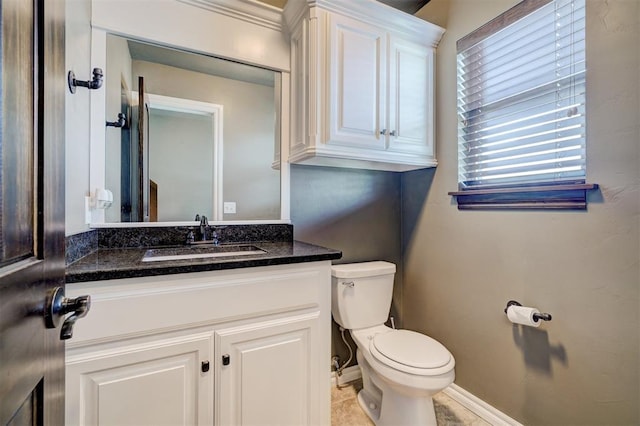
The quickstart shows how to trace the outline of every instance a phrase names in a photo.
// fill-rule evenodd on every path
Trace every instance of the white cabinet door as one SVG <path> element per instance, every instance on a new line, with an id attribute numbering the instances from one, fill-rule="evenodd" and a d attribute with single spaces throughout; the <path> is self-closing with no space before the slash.
<path id="1" fill-rule="evenodd" d="M 207 362 L 212 363 L 213 345 L 213 331 L 198 334 L 162 339 L 143 339 L 139 342 L 129 342 L 108 348 L 93 348 L 83 353 L 67 354 L 66 405 L 66 425 L 132 426 L 189 425 L 211 425 L 213 417 L 213 367 L 207 372 Z"/>
<path id="2" fill-rule="evenodd" d="M 330 88 L 329 119 L 329 144 L 384 150 L 386 146 L 385 139 L 381 132 L 385 127 L 386 107 L 386 56 L 387 34 L 383 29 L 339 15 L 329 15 L 330 58 L 329 63 L 330 77 L 328 83 Z"/>
<path id="3" fill-rule="evenodd" d="M 328 411 L 329 375 L 325 383 L 312 383 L 310 379 L 319 377 L 315 366 L 325 365 L 328 354 L 318 348 L 318 314 L 309 314 L 301 316 L 236 327 L 218 331 L 216 339 L 217 374 L 216 399 L 217 425 L 241 425 L 308 425 L 327 424 L 328 420 L 322 414 Z"/>
<path id="4" fill-rule="evenodd" d="M 395 37 L 390 37 L 389 80 L 389 93 L 390 117 L 389 122 L 390 134 L 389 151 L 434 156 L 434 118 L 433 107 L 434 103 L 433 86 L 433 49 L 429 47 Z"/>

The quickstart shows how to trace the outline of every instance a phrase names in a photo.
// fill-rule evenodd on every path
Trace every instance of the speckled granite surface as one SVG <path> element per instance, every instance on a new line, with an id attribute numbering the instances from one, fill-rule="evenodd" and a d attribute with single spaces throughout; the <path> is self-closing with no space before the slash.
<path id="1" fill-rule="evenodd" d="M 98 228 L 98 248 L 127 248 L 178 245 L 185 244 L 187 232 L 193 231 L 198 240 L 200 231 L 199 226 L 186 226 L 182 227 L 144 227 L 122 228 Z M 293 226 L 288 224 L 258 224 L 254 225 L 236 225 L 210 226 L 210 233 L 215 231 L 221 244 L 230 243 L 259 242 L 289 242 L 293 241 Z"/>
<path id="2" fill-rule="evenodd" d="M 98 249 L 98 230 L 91 230 L 91 231 L 79 233 L 65 238 L 65 264 L 69 265 L 83 257 L 88 255 Z"/>
<path id="3" fill-rule="evenodd" d="M 338 259 L 343 255 L 340 251 L 294 241 L 282 241 L 278 242 L 251 242 L 251 244 L 266 252 L 262 254 L 213 258 L 177 260 L 172 260 L 157 262 L 141 262 L 148 247 L 124 248 L 100 248 L 96 251 L 67 266 L 66 279 L 67 283 L 104 280 L 184 273 L 263 266 L 286 264 Z"/>

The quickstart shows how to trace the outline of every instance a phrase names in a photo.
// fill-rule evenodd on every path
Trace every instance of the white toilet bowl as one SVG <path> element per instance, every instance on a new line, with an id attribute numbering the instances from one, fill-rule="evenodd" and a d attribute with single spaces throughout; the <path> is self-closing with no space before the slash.
<path id="1" fill-rule="evenodd" d="M 431 396 L 452 384 L 455 377 L 454 367 L 456 361 L 445 347 L 435 340 L 419 333 L 406 330 L 393 330 L 383 325 L 365 329 L 353 330 L 351 334 L 358 347 L 357 360 L 362 372 L 363 388 L 357 397 L 362 408 L 377 426 L 388 425 L 437 425 Z"/>
<path id="2" fill-rule="evenodd" d="M 363 388 L 358 395 L 359 404 L 377 426 L 425 425 L 436 426 L 432 396 L 453 383 L 455 359 L 444 346 L 432 338 L 413 331 L 392 329 L 385 326 L 392 299 L 395 265 L 388 262 L 377 261 L 352 264 L 334 265 L 332 269 L 332 314 L 338 324 L 349 330 L 358 347 L 356 357 L 362 373 Z"/>

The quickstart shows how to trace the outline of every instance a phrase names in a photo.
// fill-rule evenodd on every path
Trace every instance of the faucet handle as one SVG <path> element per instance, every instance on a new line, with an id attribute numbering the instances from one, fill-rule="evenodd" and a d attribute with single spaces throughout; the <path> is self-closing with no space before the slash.
<path id="1" fill-rule="evenodd" d="M 198 214 L 197 213 L 194 220 L 196 221 L 200 221 L 200 215 Z"/>
<path id="2" fill-rule="evenodd" d="M 187 235 L 186 238 L 186 244 L 193 244 L 195 241 L 195 236 L 193 231 L 191 230 L 190 230 Z"/>

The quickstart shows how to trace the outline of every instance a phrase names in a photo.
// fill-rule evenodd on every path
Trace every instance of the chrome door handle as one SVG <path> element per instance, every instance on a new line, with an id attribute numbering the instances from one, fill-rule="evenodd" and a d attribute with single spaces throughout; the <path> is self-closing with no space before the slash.
<path id="1" fill-rule="evenodd" d="M 60 340 L 66 340 L 72 337 L 73 333 L 73 327 L 78 319 L 86 316 L 91 306 L 91 297 L 88 295 L 80 296 L 76 298 L 65 298 L 63 287 L 56 287 L 50 293 L 47 298 L 44 313 L 45 324 L 47 328 L 55 328 L 59 325 L 60 319 L 68 313 L 73 312 L 70 316 L 65 319 L 62 325 L 60 336 Z"/>
<path id="2" fill-rule="evenodd" d="M 390 132 L 390 136 L 396 136 L 396 131 L 394 130 Z"/>
<path id="3" fill-rule="evenodd" d="M 378 132 L 382 135 L 386 135 L 387 131 L 387 129 L 383 129 Z"/>

